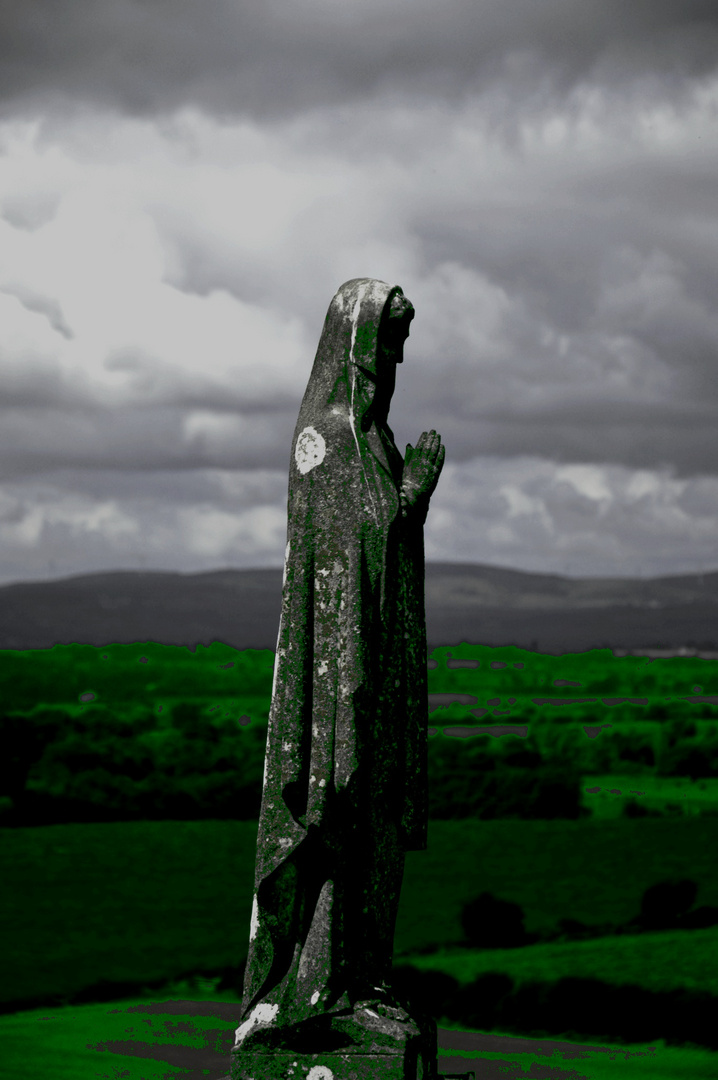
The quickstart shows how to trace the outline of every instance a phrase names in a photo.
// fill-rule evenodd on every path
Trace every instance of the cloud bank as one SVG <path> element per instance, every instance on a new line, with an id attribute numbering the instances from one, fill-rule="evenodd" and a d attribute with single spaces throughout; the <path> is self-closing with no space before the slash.
<path id="1" fill-rule="evenodd" d="M 430 427 L 442 432 L 448 461 L 427 521 L 427 556 L 573 574 L 650 574 L 713 569 L 718 561 L 716 215 L 718 86 L 716 9 L 707 3 L 524 2 L 431 4 L 201 4 L 109 2 L 16 4 L 0 31 L 14 46 L 0 79 L 0 481 L 0 581 L 136 566 L 186 570 L 282 564 L 289 443 L 329 299 L 344 280 L 365 274 L 401 284 L 417 309 L 390 417 L 400 448 Z"/>

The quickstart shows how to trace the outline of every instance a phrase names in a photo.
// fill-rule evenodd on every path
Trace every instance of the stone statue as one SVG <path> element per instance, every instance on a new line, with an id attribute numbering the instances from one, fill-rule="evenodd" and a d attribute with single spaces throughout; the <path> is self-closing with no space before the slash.
<path id="1" fill-rule="evenodd" d="M 426 1032 L 391 991 L 393 938 L 406 851 L 427 848 L 427 659 L 424 602 L 423 525 L 446 453 L 436 432 L 423 433 L 402 459 L 386 420 L 414 309 L 400 289 L 370 278 L 345 282 L 331 301 L 294 434 L 290 465 L 283 597 L 268 728 L 249 946 L 240 1023 L 233 1052 L 232 1079 L 284 1076 L 277 1056 L 289 1052 L 297 1070 L 286 1075 L 328 1078 L 335 1075 L 320 1054 L 361 1054 L 371 1076 L 432 1076 Z M 376 1070 L 378 1058 L 393 1054 L 399 1071 Z M 300 1070 L 307 1054 L 315 1071 Z"/>

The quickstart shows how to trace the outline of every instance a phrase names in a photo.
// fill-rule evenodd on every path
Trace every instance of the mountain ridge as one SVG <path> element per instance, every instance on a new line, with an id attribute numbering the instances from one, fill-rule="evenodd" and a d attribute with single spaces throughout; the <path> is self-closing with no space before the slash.
<path id="1" fill-rule="evenodd" d="M 429 648 L 466 642 L 520 647 L 554 653 L 585 651 L 592 648 L 714 650 L 718 645 L 718 571 L 653 578 L 571 578 L 479 564 L 426 562 L 426 611 Z M 175 571 L 131 570 L 81 574 L 53 580 L 16 582 L 0 586 L 0 649 L 34 649 L 75 642 L 96 645 L 147 640 L 193 646 L 218 640 L 239 648 L 275 648 L 281 601 L 282 568 L 226 569 L 187 574 Z"/>

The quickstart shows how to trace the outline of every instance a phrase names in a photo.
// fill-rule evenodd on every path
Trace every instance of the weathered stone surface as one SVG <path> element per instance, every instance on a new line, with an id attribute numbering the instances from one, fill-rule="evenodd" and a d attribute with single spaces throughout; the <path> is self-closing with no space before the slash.
<path id="1" fill-rule="evenodd" d="M 276 1053 L 243 1055 L 233 1064 L 230 1080 L 405 1080 L 408 1076 L 413 1080 L 422 1080 L 426 1074 L 420 1071 L 421 1066 L 406 1056 L 398 1054 L 368 1055 L 326 1053 L 304 1056 L 284 1052 Z"/>
<path id="2" fill-rule="evenodd" d="M 255 873 L 255 889 L 242 1009 L 235 1045 L 243 1054 L 280 1053 L 300 1034 L 330 1041 L 321 1050 L 338 1051 L 337 1038 L 366 1057 L 393 1048 L 404 1061 L 423 1036 L 390 987 L 393 941 L 405 852 L 427 847 L 427 702 L 423 524 L 445 457 L 438 434 L 425 432 L 402 460 L 386 418 L 413 311 L 400 289 L 372 279 L 355 279 L 341 287 L 331 302 L 294 434 L 290 463 L 287 540 L 282 604 L 268 732 Z"/>
<path id="3" fill-rule="evenodd" d="M 312 1076 L 312 1068 L 318 1080 L 325 1078 L 319 1067 L 327 1069 L 336 1080 L 372 1077 L 390 1080 L 436 1080 L 436 1026 L 430 1019 L 390 1021 L 368 1007 L 349 1014 L 309 1020 L 289 1028 L 264 1031 L 264 1047 L 261 1039 L 247 1039 L 248 1045 L 236 1046 L 232 1054 L 231 1080 L 257 1080 Z"/>

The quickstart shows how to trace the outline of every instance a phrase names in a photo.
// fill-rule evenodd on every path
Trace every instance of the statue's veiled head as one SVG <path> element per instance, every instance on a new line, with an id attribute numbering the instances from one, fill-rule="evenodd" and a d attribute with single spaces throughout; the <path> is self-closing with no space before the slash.
<path id="1" fill-rule="evenodd" d="M 358 278 L 346 282 L 338 289 L 330 303 L 300 415 L 303 423 L 314 422 L 326 408 L 334 415 L 347 415 L 356 430 L 367 431 L 373 423 L 386 424 L 389 407 L 394 390 L 397 364 L 403 362 L 403 348 L 415 311 L 400 287 L 373 278 Z"/>

